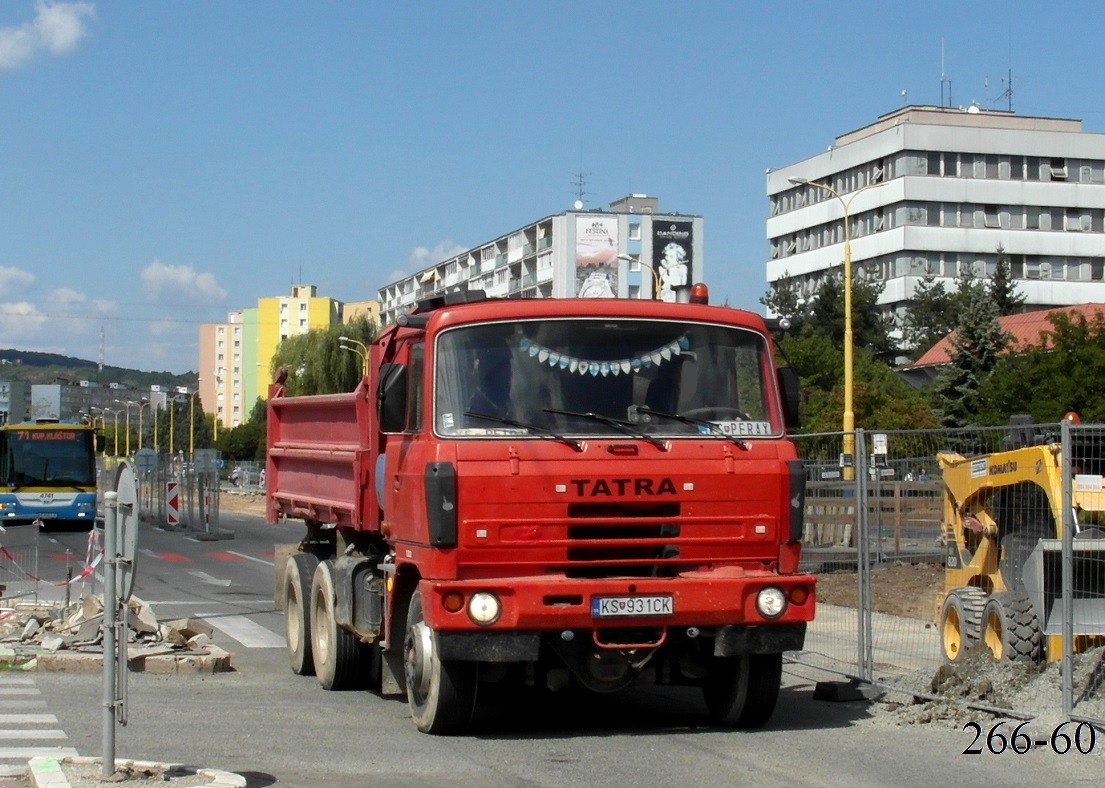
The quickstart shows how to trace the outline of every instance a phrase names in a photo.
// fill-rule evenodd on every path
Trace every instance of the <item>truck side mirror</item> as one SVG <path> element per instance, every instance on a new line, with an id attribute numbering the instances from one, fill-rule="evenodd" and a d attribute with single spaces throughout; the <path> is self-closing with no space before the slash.
<path id="1" fill-rule="evenodd" d="M 106 444 L 106 436 L 101 433 L 94 433 L 93 437 L 94 441 L 94 449 L 95 453 L 101 453 L 105 450 Z"/>
<path id="2" fill-rule="evenodd" d="M 380 430 L 385 433 L 402 432 L 406 426 L 408 378 L 406 366 L 391 362 L 381 364 L 377 387 L 377 413 Z"/>
<path id="3" fill-rule="evenodd" d="M 788 429 L 796 429 L 800 427 L 801 419 L 800 415 L 801 397 L 801 390 L 798 375 L 792 367 L 783 367 L 776 370 L 783 399 L 784 413 L 785 422 Z"/>

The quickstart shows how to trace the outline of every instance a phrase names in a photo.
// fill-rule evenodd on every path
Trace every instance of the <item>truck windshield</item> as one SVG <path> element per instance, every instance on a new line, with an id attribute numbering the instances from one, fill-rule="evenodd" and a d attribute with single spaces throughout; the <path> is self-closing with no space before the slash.
<path id="1" fill-rule="evenodd" d="M 481 324 L 450 329 L 440 335 L 435 352 L 434 424 L 438 434 L 463 437 L 516 436 L 551 432 L 557 435 L 620 437 L 640 433 L 655 436 L 774 437 L 783 432 L 775 387 L 775 377 L 765 338 L 754 331 L 717 324 L 690 324 L 656 320 L 604 318 L 527 321 Z"/>

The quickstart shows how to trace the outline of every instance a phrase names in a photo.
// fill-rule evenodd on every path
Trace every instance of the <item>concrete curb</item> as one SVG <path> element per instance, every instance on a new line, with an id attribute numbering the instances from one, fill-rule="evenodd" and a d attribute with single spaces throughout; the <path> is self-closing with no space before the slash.
<path id="1" fill-rule="evenodd" d="M 97 766 L 103 763 L 102 758 L 77 756 L 60 758 L 54 757 L 37 757 L 29 760 L 29 770 L 32 781 L 36 788 L 67 788 L 71 785 L 66 776 L 62 764 L 82 765 L 88 767 Z M 115 759 L 116 770 L 129 768 L 159 772 L 177 770 L 182 773 L 200 775 L 211 778 L 211 782 L 205 784 L 205 788 L 245 788 L 247 781 L 243 776 L 222 770 L 190 767 L 186 765 L 121 759 Z"/>

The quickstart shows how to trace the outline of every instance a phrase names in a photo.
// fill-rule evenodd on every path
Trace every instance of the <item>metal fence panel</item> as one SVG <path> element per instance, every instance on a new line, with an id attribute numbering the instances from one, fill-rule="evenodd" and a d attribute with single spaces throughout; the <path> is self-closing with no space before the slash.
<path id="1" fill-rule="evenodd" d="M 841 572 L 854 577 L 854 595 L 843 604 L 825 604 L 820 593 L 817 618 L 808 632 L 806 650 L 792 658 L 880 685 L 905 689 L 925 685 L 944 662 L 959 661 L 957 653 L 983 641 L 1009 658 L 1025 648 L 1047 666 L 1063 658 L 1063 697 L 1055 699 L 1070 717 L 1101 725 L 1105 712 L 1105 537 L 1090 547 L 1092 538 L 1105 535 L 1105 427 L 1018 423 L 1008 427 L 920 431 L 856 431 L 854 467 L 841 468 L 843 433 L 794 437 L 807 469 L 806 517 L 802 568 L 817 575 L 823 589 Z M 893 610 L 895 589 L 881 581 L 902 565 L 928 567 L 907 613 Z M 1036 607 L 1041 609 L 1038 635 L 1010 635 Z M 943 625 L 957 609 L 963 616 L 963 643 L 948 637 Z M 1007 709 L 1015 717 L 1040 711 Z M 1024 599 L 1039 596 L 1033 606 Z"/>
<path id="2" fill-rule="evenodd" d="M 1043 594 L 1038 594 L 1045 637 L 1053 637 L 1054 619 L 1061 617 L 1063 710 L 1072 719 L 1083 720 L 1105 729 L 1105 565 L 1105 425 L 1072 425 L 1062 422 L 1062 455 L 1064 459 L 1063 522 L 1060 566 L 1061 590 L 1057 599 L 1049 595 L 1049 573 L 1054 574 L 1055 556 L 1053 545 L 1043 542 L 1032 556 L 1044 579 Z"/>

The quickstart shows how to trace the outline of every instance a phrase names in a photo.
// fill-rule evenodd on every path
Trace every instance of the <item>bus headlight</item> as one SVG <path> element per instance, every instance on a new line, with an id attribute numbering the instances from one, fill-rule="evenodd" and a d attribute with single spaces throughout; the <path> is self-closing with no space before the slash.
<path id="1" fill-rule="evenodd" d="M 756 601 L 757 610 L 764 618 L 771 619 L 775 619 L 782 615 L 786 608 L 787 604 L 786 597 L 782 590 L 776 587 L 768 587 L 759 591 Z"/>
<path id="2" fill-rule="evenodd" d="M 467 613 L 472 622 L 481 626 L 489 626 L 497 621 L 501 613 L 501 604 L 499 599 L 493 594 L 489 592 L 478 592 L 473 594 L 467 605 Z"/>

